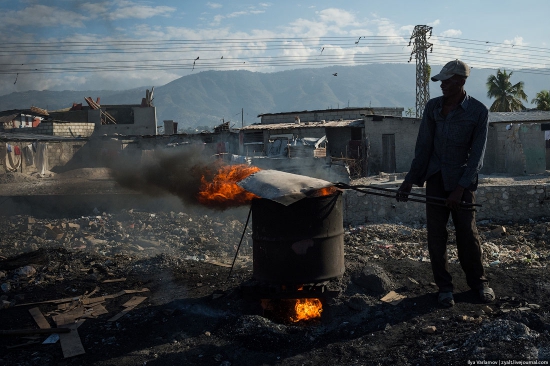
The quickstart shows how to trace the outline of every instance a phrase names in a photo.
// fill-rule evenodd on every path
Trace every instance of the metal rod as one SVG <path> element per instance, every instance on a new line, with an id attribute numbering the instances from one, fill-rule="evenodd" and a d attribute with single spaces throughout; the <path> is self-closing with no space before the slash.
<path id="1" fill-rule="evenodd" d="M 335 187 L 342 189 L 352 189 L 362 193 L 374 195 L 391 198 L 396 198 L 396 195 L 390 195 L 379 193 L 374 192 L 363 189 L 356 187 L 367 187 L 372 188 L 368 186 L 351 186 L 344 183 L 335 183 Z M 427 201 L 410 198 L 408 198 L 407 201 L 417 202 L 420 203 L 433 205 L 443 207 L 447 207 L 445 204 L 441 203 Z M 467 211 L 475 211 L 475 208 L 473 208 L 473 204 L 461 203 L 461 207 L 459 209 Z M 415 194 L 415 195 L 426 198 L 431 199 L 427 196 L 421 195 Z M 398 192 L 400 191 L 389 190 L 392 192 Z M 481 207 L 481 205 L 475 204 L 475 206 Z M 446 199 L 441 199 L 444 201 Z"/>
<path id="2" fill-rule="evenodd" d="M 409 198 L 408 201 L 416 202 L 420 203 L 433 205 L 443 207 L 447 207 L 445 204 L 434 202 L 425 201 L 412 198 Z M 351 188 L 353 189 L 363 193 L 374 195 L 391 198 L 395 198 L 395 196 L 393 195 L 388 195 L 380 193 L 371 192 L 359 189 L 357 189 Z M 470 207 L 461 207 L 460 209 L 468 211 L 475 211 L 475 209 Z"/>
<path id="3" fill-rule="evenodd" d="M 446 201 L 446 198 L 430 196 L 416 193 L 408 192 L 410 193 L 405 193 L 401 191 L 393 189 L 378 187 L 362 185 L 358 185 L 356 186 L 352 186 L 354 187 L 370 189 L 379 190 L 390 192 L 399 193 L 404 195 L 408 195 L 420 197 L 430 199 L 442 201 Z M 465 202 L 461 202 L 460 204 L 464 206 L 471 206 L 482 207 L 482 205 L 481 204 L 477 204 Z"/>
<path id="4" fill-rule="evenodd" d="M 237 249 L 235 255 L 231 268 L 229 273 L 228 278 L 230 278 L 235 262 L 241 245 L 248 225 L 251 214 L 252 209 L 252 205 L 251 205 L 243 232 Z"/>

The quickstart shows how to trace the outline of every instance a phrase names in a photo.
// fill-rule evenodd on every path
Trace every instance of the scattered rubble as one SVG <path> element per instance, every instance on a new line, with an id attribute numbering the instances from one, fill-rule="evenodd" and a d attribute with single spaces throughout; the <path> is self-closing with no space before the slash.
<path id="1" fill-rule="evenodd" d="M 536 222 L 531 223 L 515 223 L 508 226 L 494 225 L 488 222 L 478 223 L 478 227 L 482 241 L 483 261 L 485 266 L 524 267 L 546 267 L 550 259 L 550 222 Z M 399 224 L 375 224 L 349 227 L 347 231 L 346 243 L 349 249 L 346 253 L 347 257 L 356 257 L 356 250 L 360 251 L 362 256 L 379 259 L 386 258 L 404 259 L 405 258 L 422 262 L 429 262 L 429 257 L 425 225 L 414 225 L 406 226 Z M 449 225 L 449 243 L 448 254 L 450 263 L 458 263 L 458 254 L 455 246 L 456 241 L 452 225 Z"/>
<path id="2" fill-rule="evenodd" d="M 456 254 L 455 238 L 450 230 L 449 258 L 451 271 L 456 282 L 455 308 L 438 309 L 426 244 L 426 229 L 421 225 L 384 224 L 347 227 L 345 237 L 346 273 L 328 284 L 328 290 L 338 290 L 338 296 L 326 300 L 321 319 L 302 323 L 282 322 L 268 317 L 258 304 L 243 300 L 238 287 L 250 279 L 252 267 L 251 228 L 247 229 L 232 277 L 227 278 L 242 232 L 246 212 L 232 211 L 211 216 L 174 212 L 151 212 L 124 210 L 112 213 L 97 212 L 85 217 L 48 219 L 28 216 L 13 216 L 0 221 L 0 321 L 4 330 L 40 330 L 72 327 L 66 335 L 34 334 L 30 339 L 11 336 L 3 338 L 5 345 L 0 348 L 0 364 L 19 364 L 111 365 L 159 363 L 166 364 L 244 365 L 269 364 L 380 364 L 385 365 L 462 364 L 469 359 L 519 358 L 529 360 L 549 358 L 550 326 L 550 281 L 546 275 L 549 256 L 550 223 L 543 221 L 520 223 L 479 222 L 483 245 L 484 263 L 497 296 L 494 304 L 480 304 L 475 293 L 468 291 Z M 365 287 L 366 282 L 377 284 L 374 288 Z"/>

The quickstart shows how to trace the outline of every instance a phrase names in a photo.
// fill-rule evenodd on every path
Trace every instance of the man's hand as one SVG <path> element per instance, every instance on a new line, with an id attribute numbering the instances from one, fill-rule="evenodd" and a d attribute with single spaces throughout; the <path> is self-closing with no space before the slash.
<path id="1" fill-rule="evenodd" d="M 460 203 L 461 203 L 464 190 L 464 187 L 462 187 L 458 185 L 455 189 L 448 197 L 446 201 L 446 206 L 453 210 L 458 210 L 460 207 Z"/>
<path id="2" fill-rule="evenodd" d="M 396 193 L 396 197 L 397 201 L 401 202 L 405 202 L 408 201 L 408 194 L 411 190 L 413 186 L 413 184 L 409 182 L 405 181 L 403 181 L 403 182 L 398 190 L 398 193 Z"/>

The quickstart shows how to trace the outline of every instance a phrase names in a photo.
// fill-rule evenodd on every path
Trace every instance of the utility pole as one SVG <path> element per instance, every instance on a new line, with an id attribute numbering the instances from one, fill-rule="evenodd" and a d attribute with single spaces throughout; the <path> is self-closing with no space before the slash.
<path id="1" fill-rule="evenodd" d="M 421 118 L 427 103 L 430 98 L 429 91 L 429 66 L 427 58 L 427 50 L 433 51 L 433 44 L 426 41 L 432 36 L 432 27 L 424 25 L 416 25 L 410 39 L 409 45 L 410 47 L 414 37 L 413 47 L 409 61 L 409 64 L 414 56 L 416 63 L 416 114 L 417 118 Z M 428 38 L 426 35 L 429 33 Z"/>
<path id="2" fill-rule="evenodd" d="M 242 123 L 242 127 L 244 127 L 244 108 L 242 108 L 241 111 L 241 117 Z"/>

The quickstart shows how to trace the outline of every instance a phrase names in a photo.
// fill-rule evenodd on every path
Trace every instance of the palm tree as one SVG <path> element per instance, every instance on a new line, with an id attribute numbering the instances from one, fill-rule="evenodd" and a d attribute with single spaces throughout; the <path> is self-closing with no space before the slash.
<path id="1" fill-rule="evenodd" d="M 502 73 L 499 68 L 496 75 L 490 75 L 487 80 L 486 85 L 488 90 L 487 95 L 490 98 L 495 98 L 495 100 L 491 106 L 489 111 L 496 112 L 506 112 L 517 111 L 525 109 L 524 105 L 522 104 L 521 100 L 527 101 L 527 96 L 523 89 L 524 83 L 520 81 L 514 85 L 511 84 L 510 79 L 513 73 L 514 72 L 507 73 L 505 69 Z"/>
<path id="2" fill-rule="evenodd" d="M 537 105 L 537 109 L 539 110 L 546 111 L 550 111 L 550 91 L 548 90 L 542 90 L 536 94 L 536 98 L 532 99 L 531 103 L 535 103 Z"/>

